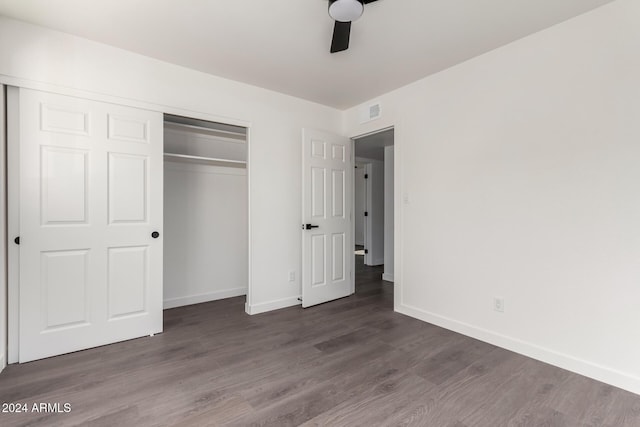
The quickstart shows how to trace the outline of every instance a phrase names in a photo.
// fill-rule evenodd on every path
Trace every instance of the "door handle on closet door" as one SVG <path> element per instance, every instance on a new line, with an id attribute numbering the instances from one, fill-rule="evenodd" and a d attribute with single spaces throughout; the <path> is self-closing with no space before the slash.
<path id="1" fill-rule="evenodd" d="M 309 230 L 316 228 L 320 228 L 319 227 L 318 225 L 306 224 L 304 225 L 304 229 Z"/>
<path id="2" fill-rule="evenodd" d="M 156 231 L 154 231 L 151 233 L 151 237 L 154 238 L 154 239 L 159 237 L 160 235 L 160 233 Z"/>

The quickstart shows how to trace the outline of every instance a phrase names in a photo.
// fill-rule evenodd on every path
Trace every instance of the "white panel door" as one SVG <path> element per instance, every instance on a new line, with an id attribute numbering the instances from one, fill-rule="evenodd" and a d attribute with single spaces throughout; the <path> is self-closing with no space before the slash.
<path id="1" fill-rule="evenodd" d="M 361 164 L 356 166 L 354 176 L 354 215 L 355 229 L 354 244 L 364 246 L 365 242 L 365 216 L 364 216 L 366 209 L 366 192 L 365 165 Z"/>
<path id="2" fill-rule="evenodd" d="M 19 227 L 20 231 L 19 254 L 19 361 L 24 362 L 161 332 L 162 328 L 162 236 L 152 237 L 154 230 L 161 234 L 163 182 L 162 114 L 115 105 L 31 90 L 19 89 Z"/>
<path id="3" fill-rule="evenodd" d="M 302 277 L 302 306 L 307 307 L 347 296 L 352 293 L 352 254 L 353 250 L 351 221 L 353 162 L 351 156 L 351 141 L 346 138 L 314 130 L 303 129 L 303 180 L 302 184 L 303 214 L 302 246 L 303 250 Z"/>

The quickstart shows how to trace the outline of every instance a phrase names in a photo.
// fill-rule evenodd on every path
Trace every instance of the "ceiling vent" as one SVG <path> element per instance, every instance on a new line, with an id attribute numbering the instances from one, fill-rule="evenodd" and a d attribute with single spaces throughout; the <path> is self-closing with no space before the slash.
<path id="1" fill-rule="evenodd" d="M 381 105 L 378 101 L 377 103 L 370 104 L 361 108 L 360 113 L 360 123 L 364 123 L 375 120 L 381 117 Z"/>

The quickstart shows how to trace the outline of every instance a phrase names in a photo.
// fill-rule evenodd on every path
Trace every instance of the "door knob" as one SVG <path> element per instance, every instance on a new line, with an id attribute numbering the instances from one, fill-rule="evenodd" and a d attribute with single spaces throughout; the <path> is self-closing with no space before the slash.
<path id="1" fill-rule="evenodd" d="M 159 237 L 160 235 L 160 233 L 156 231 L 154 231 L 151 233 L 151 237 L 154 238 L 154 239 Z"/>
<path id="2" fill-rule="evenodd" d="M 319 227 L 318 225 L 306 224 L 305 223 L 304 229 L 309 230 L 316 228 L 320 228 Z"/>

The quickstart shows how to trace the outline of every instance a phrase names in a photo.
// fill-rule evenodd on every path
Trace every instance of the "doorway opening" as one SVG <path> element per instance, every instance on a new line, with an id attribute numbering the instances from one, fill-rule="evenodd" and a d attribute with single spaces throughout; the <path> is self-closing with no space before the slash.
<path id="1" fill-rule="evenodd" d="M 248 198 L 247 157 L 248 129 L 243 127 L 168 114 L 164 114 L 164 278 L 163 309 L 169 309 L 194 304 L 247 295 L 248 285 Z"/>
<path id="2" fill-rule="evenodd" d="M 394 129 L 390 128 L 360 137 L 354 138 L 355 167 L 354 172 L 354 247 L 356 292 L 362 287 L 377 282 L 383 281 L 388 285 L 394 282 Z"/>

